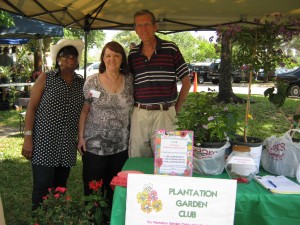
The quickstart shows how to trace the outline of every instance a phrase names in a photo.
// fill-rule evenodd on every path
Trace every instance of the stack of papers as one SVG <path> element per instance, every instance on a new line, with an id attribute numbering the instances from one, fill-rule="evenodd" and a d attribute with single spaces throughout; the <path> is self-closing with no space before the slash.
<path id="1" fill-rule="evenodd" d="M 277 176 L 268 175 L 264 176 L 254 176 L 255 181 L 256 181 L 269 191 L 273 193 L 282 194 L 300 194 L 300 185 L 296 183 L 284 176 Z"/>

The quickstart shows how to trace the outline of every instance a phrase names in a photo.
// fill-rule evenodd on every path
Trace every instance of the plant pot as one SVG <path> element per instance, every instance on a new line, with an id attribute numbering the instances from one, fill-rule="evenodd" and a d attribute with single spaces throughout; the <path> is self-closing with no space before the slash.
<path id="1" fill-rule="evenodd" d="M 215 175 L 222 174 L 224 170 L 225 162 L 225 153 L 226 149 L 230 147 L 230 143 L 226 141 L 222 142 L 208 142 L 204 143 L 200 146 L 194 146 L 193 156 L 193 172 L 200 174 L 211 175 Z"/>
<path id="2" fill-rule="evenodd" d="M 255 162 L 256 166 L 257 166 L 257 170 L 256 174 L 259 172 L 260 162 L 262 150 L 262 146 L 263 146 L 262 142 L 263 142 L 260 138 L 252 137 L 247 137 L 247 142 L 244 142 L 244 138 L 241 136 L 237 136 L 235 141 L 231 141 L 231 146 L 238 145 L 246 146 L 250 147 L 250 153 Z M 230 154 L 232 150 L 232 147 L 230 150 Z"/>

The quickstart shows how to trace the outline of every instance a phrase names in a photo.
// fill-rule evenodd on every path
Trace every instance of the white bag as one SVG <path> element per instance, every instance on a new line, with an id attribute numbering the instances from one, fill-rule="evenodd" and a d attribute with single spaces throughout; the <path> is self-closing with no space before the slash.
<path id="1" fill-rule="evenodd" d="M 225 150 L 230 147 L 230 144 L 227 140 L 226 143 L 222 146 L 218 148 L 195 147 L 194 146 L 193 157 L 193 172 L 200 174 L 213 175 L 215 175 L 222 174 L 225 166 Z"/>
<path id="2" fill-rule="evenodd" d="M 296 177 L 297 168 L 300 162 L 300 142 L 294 142 L 292 138 L 295 132 L 299 132 L 300 134 L 300 129 L 291 129 L 282 136 L 280 137 L 273 136 L 269 137 L 264 140 L 263 144 L 265 148 L 262 152 L 261 159 L 261 163 L 264 169 L 269 172 L 276 175 L 282 175 L 290 177 Z"/>

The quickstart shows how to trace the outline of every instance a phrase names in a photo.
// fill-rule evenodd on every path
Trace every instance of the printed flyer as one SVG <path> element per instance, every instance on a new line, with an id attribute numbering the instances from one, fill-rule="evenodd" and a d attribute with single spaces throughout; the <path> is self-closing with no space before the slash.
<path id="1" fill-rule="evenodd" d="M 180 175 L 185 176 L 192 176 L 193 168 L 193 131 L 173 131 L 159 130 L 156 131 L 155 144 L 155 149 L 154 172 L 156 174 Z"/>
<path id="2" fill-rule="evenodd" d="M 126 211 L 125 225 L 131 225 L 135 224 L 142 225 L 156 224 L 165 225 L 234 225 L 234 216 L 237 184 L 236 180 L 177 176 L 161 176 L 145 174 L 129 174 L 127 184 Z"/>

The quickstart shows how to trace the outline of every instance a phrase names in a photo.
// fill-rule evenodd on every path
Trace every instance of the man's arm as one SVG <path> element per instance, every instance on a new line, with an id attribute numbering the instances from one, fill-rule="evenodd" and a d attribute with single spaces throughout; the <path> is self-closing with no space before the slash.
<path id="1" fill-rule="evenodd" d="M 184 76 L 182 80 L 181 79 L 182 85 L 181 90 L 180 90 L 178 98 L 175 106 L 176 112 L 177 113 L 179 113 L 180 109 L 181 109 L 182 105 L 187 97 L 188 96 L 191 85 L 191 83 L 188 75 Z"/>

